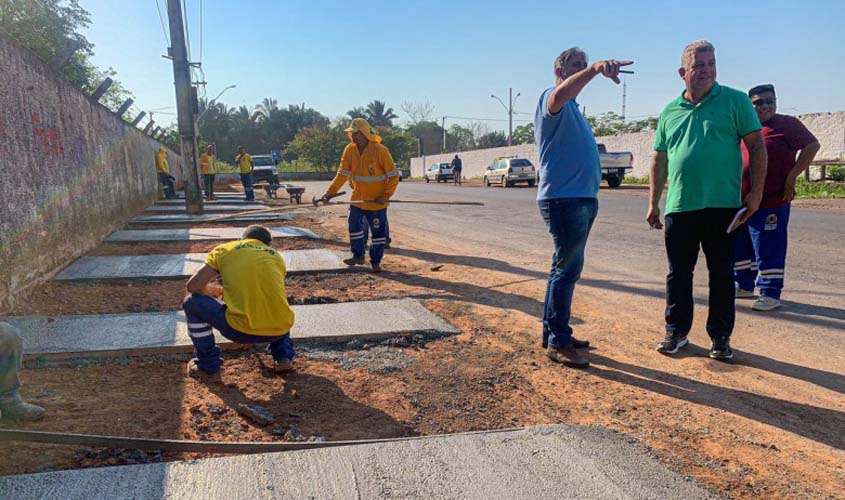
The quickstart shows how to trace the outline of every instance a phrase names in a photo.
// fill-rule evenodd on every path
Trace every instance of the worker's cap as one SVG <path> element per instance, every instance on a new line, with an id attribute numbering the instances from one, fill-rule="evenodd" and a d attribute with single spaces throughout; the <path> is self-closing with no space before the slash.
<path id="1" fill-rule="evenodd" d="M 361 132 L 369 141 L 379 143 L 381 142 L 382 138 L 376 134 L 367 121 L 363 118 L 354 118 L 351 123 L 350 126 L 345 129 L 351 141 L 353 132 Z"/>

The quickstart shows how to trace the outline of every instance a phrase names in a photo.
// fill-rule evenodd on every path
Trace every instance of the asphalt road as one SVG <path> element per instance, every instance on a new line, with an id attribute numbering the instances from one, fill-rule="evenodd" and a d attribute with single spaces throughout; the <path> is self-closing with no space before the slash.
<path id="1" fill-rule="evenodd" d="M 461 250 L 455 259 L 482 267 L 506 271 L 537 280 L 540 290 L 550 264 L 552 243 L 535 204 L 536 189 L 524 187 L 491 188 L 402 182 L 393 198 L 409 200 L 476 201 L 485 203 L 484 207 L 413 205 L 392 205 L 390 209 L 391 233 L 400 255 L 404 237 L 417 238 L 424 234 L 429 242 L 439 242 L 442 249 L 430 256 L 432 261 L 449 261 L 450 246 L 460 244 Z M 774 340 L 805 339 L 801 346 L 815 350 L 824 364 L 838 373 L 845 372 L 845 233 L 845 212 L 841 209 L 815 209 L 794 207 L 791 215 L 790 235 L 783 308 L 771 313 L 757 313 L 750 310 L 750 301 L 738 301 L 737 330 L 743 330 L 747 347 L 762 347 Z M 649 229 L 645 221 L 649 193 L 642 187 L 624 186 L 619 189 L 602 188 L 599 197 L 600 210 L 588 243 L 586 263 L 579 286 L 605 296 L 609 315 L 616 308 L 641 307 L 643 314 L 661 318 L 667 265 L 662 232 Z M 702 254 L 697 268 L 695 297 L 698 304 L 706 304 L 707 292 L 706 265 Z M 308 193 L 321 193 L 328 183 L 308 183 Z M 804 352 L 797 354 L 796 362 L 803 360 Z M 655 342 L 662 332 L 655 333 Z"/>

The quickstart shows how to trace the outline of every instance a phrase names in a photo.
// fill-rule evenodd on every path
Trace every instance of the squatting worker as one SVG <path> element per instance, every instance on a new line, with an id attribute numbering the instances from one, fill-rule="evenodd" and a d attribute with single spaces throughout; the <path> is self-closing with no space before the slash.
<path id="1" fill-rule="evenodd" d="M 195 347 L 195 358 L 188 363 L 188 375 L 208 381 L 218 381 L 221 366 L 220 349 L 215 343 L 212 328 L 217 329 L 222 336 L 234 342 L 245 344 L 269 343 L 268 351 L 273 356 L 273 369 L 278 372 L 290 372 L 295 353 L 289 333 L 294 323 L 294 313 L 288 303 L 285 288 L 286 268 L 281 255 L 270 246 L 272 239 L 270 232 L 263 226 L 253 225 L 246 228 L 241 239 L 219 245 L 208 254 L 204 264 L 188 281 L 186 286 L 188 294 L 183 303 L 190 337 Z M 213 283 L 219 275 L 222 279 L 222 300 L 216 298 L 221 292 L 219 285 Z"/>
<path id="2" fill-rule="evenodd" d="M 44 408 L 25 402 L 21 397 L 19 391 L 21 384 L 18 376 L 18 372 L 22 365 L 23 345 L 19 330 L 8 323 L 0 322 L 0 418 L 19 420 L 38 420 L 45 414 Z"/>
<path id="3" fill-rule="evenodd" d="M 245 198 L 247 201 L 251 201 L 255 199 L 254 194 L 252 173 L 254 169 L 254 163 L 251 155 L 247 154 L 243 146 L 238 146 L 238 152 L 235 158 L 235 165 L 237 166 L 245 193 Z"/>
<path id="4" fill-rule="evenodd" d="M 213 191 L 215 175 L 218 171 L 217 160 L 213 145 L 208 145 L 205 152 L 200 157 L 200 172 L 202 176 L 205 190 L 206 199 L 213 200 Z"/>
<path id="5" fill-rule="evenodd" d="M 174 186 L 173 179 L 169 172 L 169 164 L 167 160 L 167 151 L 164 147 L 160 147 L 156 155 L 155 161 L 157 174 L 159 182 L 162 186 L 164 193 L 166 199 L 172 199 L 176 198 L 175 190 Z"/>
<path id="6" fill-rule="evenodd" d="M 593 131 L 580 111 L 576 98 L 588 83 L 601 74 L 618 84 L 620 67 L 632 64 L 632 61 L 605 60 L 588 65 L 585 52 L 574 46 L 558 56 L 554 64 L 555 86 L 545 90 L 539 100 L 534 120 L 536 142 L 539 152 L 539 186 L 537 201 L 540 212 L 552 238 L 554 250 L 545 298 L 543 322 L 543 346 L 547 348 L 547 355 L 551 360 L 576 368 L 588 367 L 589 361 L 575 349 L 588 347 L 590 342 L 573 338 L 570 323 L 571 306 L 575 285 L 582 271 L 587 239 L 598 209 L 597 195 L 601 178 L 600 160 Z"/>
<path id="7" fill-rule="evenodd" d="M 346 129 L 350 142 L 343 151 L 339 169 L 332 183 L 324 194 L 324 198 L 336 194 L 347 181 L 352 188 L 351 203 L 349 210 L 348 224 L 352 257 L 343 260 L 348 265 L 365 264 L 365 250 L 364 233 L 367 229 L 362 222 L 366 219 L 372 238 L 369 251 L 370 260 L 373 272 L 380 272 L 386 239 L 387 211 L 389 200 L 396 190 L 399 180 L 400 171 L 396 168 L 388 148 L 381 144 L 381 137 L 376 135 L 366 120 L 362 118 L 352 119 L 350 126 Z"/>
<path id="8" fill-rule="evenodd" d="M 766 174 L 766 150 L 760 130 L 761 126 L 750 100 L 745 93 L 717 84 L 715 48 L 707 41 L 697 40 L 684 48 L 678 73 L 685 83 L 685 90 L 664 108 L 658 120 L 654 146 L 656 153 L 651 163 L 650 202 L 647 221 L 652 228 L 661 229 L 659 205 L 664 185 L 668 177 L 666 209 L 665 242 L 669 266 L 665 315 L 666 335 L 657 348 L 662 354 L 674 354 L 687 343 L 693 319 L 693 274 L 700 248 L 704 250 L 709 274 L 709 308 L 706 329 L 711 339 L 710 358 L 727 360 L 734 356 L 729 342 L 735 323 L 734 254 L 734 234 L 727 231 L 742 205 L 747 211 L 740 216 L 740 222 L 748 219 L 760 206 Z M 742 162 L 740 142 L 744 143 L 749 153 L 750 191 L 745 197 L 741 198 Z"/>
<path id="9" fill-rule="evenodd" d="M 736 236 L 734 272 L 737 298 L 754 298 L 755 279 L 761 294 L 751 307 L 758 311 L 770 311 L 779 307 L 784 280 L 787 248 L 787 229 L 790 213 L 790 202 L 794 199 L 796 181 L 801 172 L 808 168 L 820 148 L 818 140 L 797 118 L 777 113 L 777 101 L 773 84 L 764 84 L 750 89 L 748 93 L 761 124 L 768 159 L 767 172 L 760 209 L 749 218 L 747 223 L 738 229 Z M 750 191 L 749 156 L 747 149 L 743 146 L 743 176 L 742 191 L 744 196 Z"/>

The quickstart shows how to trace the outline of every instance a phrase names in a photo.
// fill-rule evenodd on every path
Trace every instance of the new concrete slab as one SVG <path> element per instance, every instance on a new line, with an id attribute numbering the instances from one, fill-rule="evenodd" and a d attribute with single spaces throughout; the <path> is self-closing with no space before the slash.
<path id="1" fill-rule="evenodd" d="M 254 204 L 210 204 L 204 206 L 204 211 L 209 212 L 237 212 L 251 210 L 268 209 L 266 205 L 252 203 Z M 145 208 L 145 211 L 150 212 L 185 212 L 185 208 L 184 205 L 155 205 Z"/>
<path id="2" fill-rule="evenodd" d="M 98 356 L 141 354 L 157 354 L 167 352 L 192 352 L 192 345 L 188 336 L 185 318 L 183 312 L 64 316 L 22 316 L 1 318 L 20 329 L 24 342 L 25 353 L 47 357 Z M 460 331 L 432 313 L 416 299 L 396 299 L 391 300 L 312 305 L 292 306 L 296 319 L 291 334 L 296 341 L 325 342 L 345 342 L 355 338 L 368 340 L 389 338 L 406 333 L 454 334 Z M 217 334 L 217 339 L 222 345 L 230 342 Z"/>
<path id="3" fill-rule="evenodd" d="M 218 214 L 175 214 L 145 215 L 137 216 L 129 220 L 129 224 L 166 224 L 170 223 L 177 224 L 214 222 L 221 224 L 239 222 L 253 222 L 290 221 L 295 219 L 294 215 L 271 212 L 258 214 L 245 215 L 223 219 L 219 221 L 210 221 L 221 216 Z"/>
<path id="4" fill-rule="evenodd" d="M 205 228 L 138 230 L 123 230 L 117 231 L 108 236 L 104 241 L 112 243 L 129 242 L 172 241 L 229 240 L 240 239 L 245 229 L 234 227 L 232 228 Z M 301 237 L 319 239 L 318 235 L 307 229 L 292 227 L 270 227 L 268 229 L 274 238 L 295 237 Z"/>
<path id="5" fill-rule="evenodd" d="M 88 280 L 121 279 L 180 278 L 189 277 L 204 264 L 207 253 L 189 253 L 184 254 L 133 255 L 129 256 L 103 256 L 81 257 L 55 276 L 54 280 Z M 285 263 L 288 274 L 304 274 L 322 272 L 360 271 L 368 268 L 361 266 L 348 266 L 342 263 L 342 253 L 323 249 L 280 251 Z"/>
<path id="6" fill-rule="evenodd" d="M 669 470 L 624 436 L 604 428 L 557 425 L 505 431 L 423 437 L 377 443 L 189 461 L 53 472 L 0 478 L 0 499 L 83 500 L 95 499 L 180 500 L 303 499 L 338 500 L 354 499 L 559 500 L 589 499 L 594 500 L 711 500 L 716 499 L 700 486 Z"/>
<path id="7" fill-rule="evenodd" d="M 203 201 L 204 206 L 227 204 L 243 205 L 244 204 L 264 204 L 264 202 L 259 200 L 252 200 L 248 201 L 242 197 L 235 198 L 229 197 L 216 199 L 211 201 L 207 200 Z M 185 206 L 185 202 L 184 199 L 162 199 L 156 201 L 156 205 L 174 205 Z"/>

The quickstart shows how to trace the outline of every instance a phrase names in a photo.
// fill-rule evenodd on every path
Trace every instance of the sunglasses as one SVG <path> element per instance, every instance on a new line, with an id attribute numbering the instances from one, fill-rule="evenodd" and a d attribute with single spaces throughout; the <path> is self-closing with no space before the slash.
<path id="1" fill-rule="evenodd" d="M 766 104 L 773 105 L 771 104 L 776 104 L 777 100 L 776 98 L 765 98 L 763 99 L 759 99 L 752 101 L 752 104 L 756 107 L 762 106 L 762 105 Z"/>

